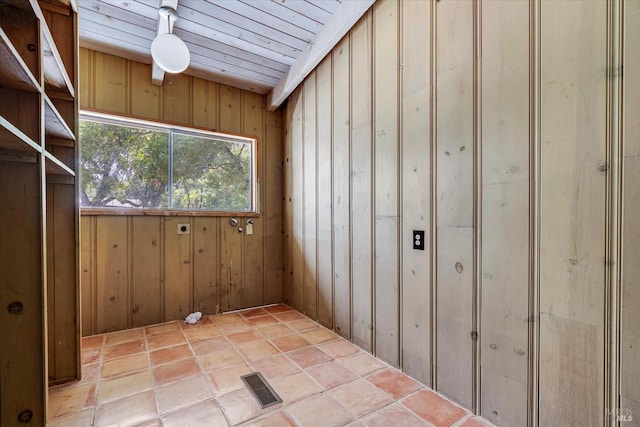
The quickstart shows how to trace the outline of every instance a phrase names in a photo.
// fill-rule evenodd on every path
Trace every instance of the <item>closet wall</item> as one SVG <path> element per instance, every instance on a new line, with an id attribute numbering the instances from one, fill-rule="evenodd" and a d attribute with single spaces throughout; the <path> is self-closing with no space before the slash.
<path id="1" fill-rule="evenodd" d="M 86 49 L 80 49 L 81 108 L 250 136 L 258 138 L 258 168 L 260 217 L 253 218 L 253 234 L 238 233 L 237 228 L 230 225 L 230 217 L 141 216 L 123 215 L 81 215 L 82 335 L 89 335 L 179 319 L 196 310 L 208 314 L 282 301 L 282 162 L 281 111 L 266 112 L 264 96 L 182 74 L 165 76 L 163 87 L 151 85 L 151 66 Z M 191 235 L 177 235 L 177 223 L 191 224 Z M 247 218 L 239 218 L 240 224 L 245 227 Z"/>
<path id="2" fill-rule="evenodd" d="M 640 1 L 466 1 L 379 0 L 289 99 L 285 114 L 284 301 L 393 365 L 499 425 L 600 425 L 615 421 L 617 414 L 640 414 L 640 319 L 637 308 L 640 295 L 639 194 L 640 70 Z M 413 250 L 413 230 L 425 230 L 425 251 Z"/>

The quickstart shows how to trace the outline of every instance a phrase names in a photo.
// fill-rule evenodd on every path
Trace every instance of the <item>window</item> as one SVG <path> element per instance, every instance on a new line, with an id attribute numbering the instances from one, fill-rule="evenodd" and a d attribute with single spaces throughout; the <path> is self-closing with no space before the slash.
<path id="1" fill-rule="evenodd" d="M 255 161 L 256 139 L 228 135 L 92 113 L 83 113 L 80 118 L 80 195 L 82 207 L 92 209 L 118 208 L 184 212 L 255 212 Z"/>

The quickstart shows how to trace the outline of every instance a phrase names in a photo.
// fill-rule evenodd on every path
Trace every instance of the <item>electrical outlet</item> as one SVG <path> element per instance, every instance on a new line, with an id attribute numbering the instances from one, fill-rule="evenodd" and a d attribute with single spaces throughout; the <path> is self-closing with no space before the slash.
<path id="1" fill-rule="evenodd" d="M 424 230 L 413 230 L 413 249 L 420 250 L 424 250 L 425 246 L 424 237 Z"/>
<path id="2" fill-rule="evenodd" d="M 253 224 L 251 223 L 247 223 L 246 228 L 246 234 L 249 235 L 253 234 Z"/>
<path id="3" fill-rule="evenodd" d="M 190 234 L 190 224 L 178 224 L 178 228 L 177 228 L 179 236 L 181 234 Z"/>

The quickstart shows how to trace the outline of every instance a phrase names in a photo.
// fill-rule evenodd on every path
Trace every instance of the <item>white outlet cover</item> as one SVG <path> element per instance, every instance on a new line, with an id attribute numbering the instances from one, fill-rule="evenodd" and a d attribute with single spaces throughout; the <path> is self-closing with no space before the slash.
<path id="1" fill-rule="evenodd" d="M 190 234 L 190 224 L 178 224 L 177 229 L 178 234 Z"/>

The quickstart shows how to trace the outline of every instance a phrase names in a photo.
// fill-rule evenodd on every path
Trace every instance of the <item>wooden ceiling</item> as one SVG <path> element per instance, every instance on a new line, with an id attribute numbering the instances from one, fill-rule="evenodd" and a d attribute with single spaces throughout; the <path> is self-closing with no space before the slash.
<path id="1" fill-rule="evenodd" d="M 270 94 L 271 109 L 277 107 L 331 49 L 375 0 L 179 0 L 177 10 L 179 17 L 173 32 L 187 44 L 191 54 L 191 63 L 186 73 L 263 94 Z M 159 0 L 79 0 L 79 29 L 81 46 L 151 64 L 150 46 L 156 35 Z"/>

